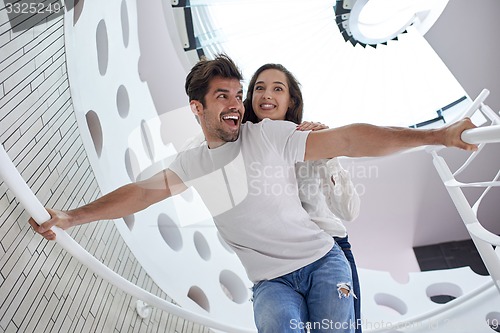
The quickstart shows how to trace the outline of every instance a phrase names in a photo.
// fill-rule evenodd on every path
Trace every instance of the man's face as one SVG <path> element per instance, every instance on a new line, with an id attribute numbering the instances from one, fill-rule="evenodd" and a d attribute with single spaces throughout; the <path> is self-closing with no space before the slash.
<path id="1" fill-rule="evenodd" d="M 239 135 L 241 122 L 244 112 L 243 101 L 243 92 L 240 80 L 217 77 L 210 82 L 209 89 L 205 97 L 205 107 L 198 102 L 198 114 L 202 128 L 210 148 L 214 148 L 226 142 L 232 142 L 237 140 Z"/>

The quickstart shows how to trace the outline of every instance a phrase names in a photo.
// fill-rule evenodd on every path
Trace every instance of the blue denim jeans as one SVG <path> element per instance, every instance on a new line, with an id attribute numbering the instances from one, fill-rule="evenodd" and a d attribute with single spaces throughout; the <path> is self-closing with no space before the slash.
<path id="1" fill-rule="evenodd" d="M 361 310 L 361 293 L 360 286 L 357 269 L 354 257 L 351 250 L 351 245 L 348 240 L 348 236 L 344 237 L 345 238 L 334 237 L 336 242 L 342 249 L 346 257 L 349 262 L 351 267 L 352 279 L 353 283 L 352 286 L 354 293 L 357 296 L 354 300 L 354 316 L 357 324 L 355 329 L 355 333 L 362 333 Z"/>
<path id="2" fill-rule="evenodd" d="M 255 284 L 253 288 L 253 303 L 255 322 L 259 333 L 277 333 L 306 332 L 308 326 L 311 333 L 342 332 L 353 333 L 355 324 L 353 302 L 351 268 L 340 246 L 336 243 L 331 250 L 322 258 L 308 265 L 290 273 L 271 280 L 264 280 Z"/>

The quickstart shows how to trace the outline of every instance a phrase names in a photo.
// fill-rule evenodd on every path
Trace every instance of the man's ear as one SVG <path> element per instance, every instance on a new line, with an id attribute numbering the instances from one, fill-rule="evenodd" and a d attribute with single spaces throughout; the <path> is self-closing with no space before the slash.
<path id="1" fill-rule="evenodd" d="M 193 100 L 190 103 L 191 110 L 195 116 L 198 116 L 199 110 L 201 103 L 197 101 Z"/>

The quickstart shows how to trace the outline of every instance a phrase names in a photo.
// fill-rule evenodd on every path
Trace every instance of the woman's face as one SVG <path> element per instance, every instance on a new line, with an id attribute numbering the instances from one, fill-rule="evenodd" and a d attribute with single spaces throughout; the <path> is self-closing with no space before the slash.
<path id="1" fill-rule="evenodd" d="M 259 74 L 253 89 L 252 104 L 255 113 L 259 120 L 266 118 L 274 120 L 284 120 L 287 112 L 292 103 L 289 91 L 288 81 L 284 73 L 275 69 L 268 69 Z"/>

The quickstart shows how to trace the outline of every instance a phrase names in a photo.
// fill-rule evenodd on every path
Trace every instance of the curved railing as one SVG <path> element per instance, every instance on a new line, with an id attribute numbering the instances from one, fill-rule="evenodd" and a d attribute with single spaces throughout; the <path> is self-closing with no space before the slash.
<path id="1" fill-rule="evenodd" d="M 146 291 L 127 280 L 109 268 L 89 253 L 74 240 L 68 233 L 57 227 L 51 228 L 56 234 L 56 242 L 76 259 L 103 279 L 130 295 L 152 306 L 182 318 L 199 324 L 208 327 L 226 332 L 243 333 L 255 333 L 256 331 L 249 328 L 232 326 L 217 321 L 211 318 L 182 308 Z M 42 223 L 49 220 L 50 216 L 46 210 L 33 193 L 15 167 L 5 151 L 2 145 L 0 145 L 0 178 L 2 178 L 7 186 L 14 194 L 18 200 L 38 224 Z"/>
<path id="2" fill-rule="evenodd" d="M 466 142 L 475 144 L 494 143 L 500 141 L 500 125 L 493 125 L 481 128 L 477 128 L 472 130 L 466 130 L 462 135 L 462 139 Z"/>

